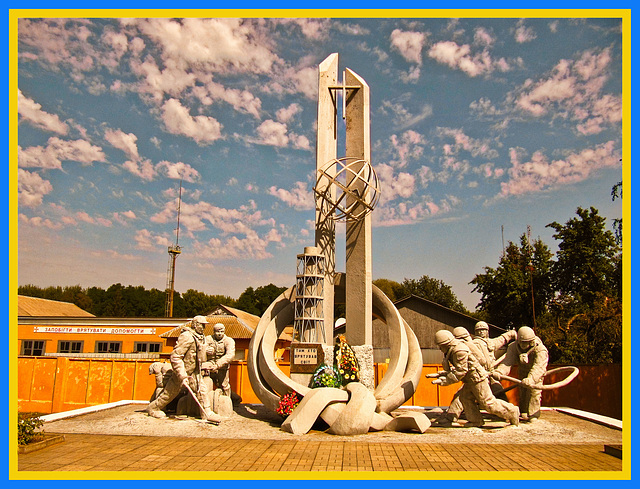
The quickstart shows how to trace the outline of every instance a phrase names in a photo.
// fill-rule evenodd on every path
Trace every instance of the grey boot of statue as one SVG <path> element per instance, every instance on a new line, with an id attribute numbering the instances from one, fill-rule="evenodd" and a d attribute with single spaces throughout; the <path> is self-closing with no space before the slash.
<path id="1" fill-rule="evenodd" d="M 520 411 L 518 407 L 514 405 L 514 409 L 513 411 L 507 420 L 510 424 L 511 425 L 515 426 L 519 426 Z"/>
<path id="2" fill-rule="evenodd" d="M 217 425 L 222 421 L 222 417 L 214 412 L 209 408 L 207 406 L 201 414 L 202 419 L 206 420 L 207 422 L 212 423 Z"/>
<path id="3" fill-rule="evenodd" d="M 150 403 L 149 404 L 145 410 L 148 415 L 153 417 L 156 418 L 162 418 L 166 417 L 166 413 L 160 409 L 158 408 L 157 403 L 154 401 Z"/>

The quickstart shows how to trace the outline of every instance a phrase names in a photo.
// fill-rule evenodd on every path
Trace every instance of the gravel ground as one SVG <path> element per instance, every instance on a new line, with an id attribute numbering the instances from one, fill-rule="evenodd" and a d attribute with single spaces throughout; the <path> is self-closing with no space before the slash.
<path id="1" fill-rule="evenodd" d="M 373 443 L 491 443 L 542 444 L 546 443 L 569 444 L 575 443 L 622 444 L 622 431 L 553 410 L 544 410 L 540 419 L 534 423 L 521 423 L 519 427 L 509 426 L 501 420 L 488 420 L 483 428 L 441 427 L 432 426 L 423 434 L 384 431 L 346 437 L 335 436 L 324 432 L 327 427 L 320 422 L 306 435 L 295 435 L 279 430 L 283 418 L 266 410 L 262 404 L 242 404 L 236 407 L 232 416 L 217 426 L 192 418 L 183 418 L 172 416 L 162 419 L 152 418 L 144 413 L 145 404 L 130 404 L 74 417 L 45 423 L 44 428 L 46 433 L 71 433 L 218 438 L 323 441 L 349 441 Z M 436 409 L 429 410 L 418 408 L 413 410 L 426 413 L 432 420 L 442 411 Z"/>

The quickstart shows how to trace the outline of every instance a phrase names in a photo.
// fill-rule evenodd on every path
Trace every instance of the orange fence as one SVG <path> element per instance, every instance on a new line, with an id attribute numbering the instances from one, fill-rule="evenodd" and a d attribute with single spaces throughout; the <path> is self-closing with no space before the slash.
<path id="1" fill-rule="evenodd" d="M 155 377 L 148 372 L 152 359 L 99 359 L 56 357 L 18 357 L 18 411 L 23 412 L 53 413 L 124 400 L 148 400 L 155 388 Z M 569 407 L 620 419 L 622 412 L 622 373 L 620 365 L 598 365 L 594 366 L 580 366 L 580 375 L 565 387 L 543 393 L 543 406 Z M 440 364 L 423 365 L 423 376 L 415 393 L 405 404 L 419 406 L 448 406 L 460 384 L 444 387 L 434 385 L 424 375 L 440 370 Z M 230 387 L 242 397 L 244 403 L 261 403 L 250 386 L 246 362 L 234 361 L 230 367 Z M 376 364 L 374 373 L 376 385 L 383 377 L 387 368 L 387 364 Z M 507 392 L 510 402 L 517 402 L 517 388 Z M 289 363 L 280 363 L 279 367 L 285 374 L 289 375 Z M 558 378 L 548 378 L 545 383 L 558 382 Z"/>

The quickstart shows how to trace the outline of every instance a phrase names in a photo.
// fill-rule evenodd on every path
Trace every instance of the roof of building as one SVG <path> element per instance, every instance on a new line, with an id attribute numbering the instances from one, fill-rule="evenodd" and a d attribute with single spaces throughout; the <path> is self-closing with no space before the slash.
<path id="1" fill-rule="evenodd" d="M 18 296 L 18 316 L 56 317 L 60 316 L 71 317 L 94 317 L 96 316 L 84 310 L 72 303 L 19 295 Z"/>
<path id="2" fill-rule="evenodd" d="M 226 315 L 231 315 L 236 317 L 241 324 L 248 328 L 253 332 L 257 326 L 260 320 L 260 317 L 238 309 L 229 306 L 223 305 L 219 305 L 214 311 L 210 312 L 207 316 Z"/>
<path id="3" fill-rule="evenodd" d="M 463 313 L 447 307 L 435 302 L 413 294 L 402 298 L 395 301 L 394 304 L 397 308 L 412 301 L 422 302 L 436 309 L 438 309 L 465 319 L 475 324 L 478 320 L 473 317 Z M 488 325 L 493 329 L 498 330 L 503 332 L 507 330 L 496 325 L 490 324 Z"/>
<path id="4" fill-rule="evenodd" d="M 225 333 L 226 335 L 235 339 L 248 338 L 252 338 L 253 330 L 247 326 L 235 316 L 227 314 L 228 315 L 221 315 L 207 316 L 207 320 L 208 322 L 204 330 L 204 335 L 212 335 L 214 330 L 214 325 L 217 323 L 222 323 L 225 327 Z M 191 321 L 188 321 L 183 324 L 168 331 L 160 335 L 161 337 L 166 338 L 178 337 L 182 330 L 183 326 L 189 325 Z"/>
<path id="5" fill-rule="evenodd" d="M 204 335 L 212 335 L 215 323 L 222 323 L 225 327 L 225 334 L 230 337 L 236 339 L 250 339 L 260 320 L 258 316 L 227 306 L 220 305 L 213 311 L 207 315 L 207 323 L 204 330 Z M 183 327 L 191 323 L 188 321 L 183 324 L 175 328 L 160 335 L 162 338 L 174 338 L 179 336 Z M 291 334 L 285 329 L 278 339 L 291 341 Z"/>

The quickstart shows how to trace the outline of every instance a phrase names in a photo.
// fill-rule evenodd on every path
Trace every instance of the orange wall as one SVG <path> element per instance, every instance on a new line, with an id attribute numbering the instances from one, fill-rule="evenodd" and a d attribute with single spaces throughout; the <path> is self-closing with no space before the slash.
<path id="1" fill-rule="evenodd" d="M 154 359 L 99 359 L 56 357 L 18 357 L 18 411 L 24 412 L 54 413 L 123 400 L 148 400 L 155 388 L 155 378 L 147 372 Z M 580 375 L 564 388 L 543 392 L 543 406 L 569 407 L 620 419 L 622 411 L 622 373 L 620 365 L 603 365 L 599 366 L 580 366 Z M 410 406 L 448 406 L 460 384 L 443 387 L 432 384 L 424 375 L 440 371 L 440 364 L 423 365 L 423 376 L 414 395 L 404 404 Z M 242 397 L 244 403 L 261 403 L 251 388 L 246 362 L 234 361 L 230 366 L 230 387 Z M 387 369 L 387 364 L 376 364 L 374 373 L 376 384 L 382 379 Z M 508 392 L 508 399 L 517 404 L 517 388 Z M 279 363 L 279 368 L 289 376 L 289 363 Z M 560 378 L 548 378 L 547 383 L 558 382 Z"/>
<path id="2" fill-rule="evenodd" d="M 152 329 L 156 332 L 152 334 L 130 334 L 86 333 L 80 334 L 76 333 L 52 332 L 34 332 L 35 328 L 40 327 L 47 327 L 54 328 L 49 325 L 42 326 L 21 324 L 18 327 L 18 352 L 21 352 L 22 340 L 43 340 L 46 342 L 45 353 L 56 353 L 58 350 L 58 343 L 60 340 L 67 341 L 83 341 L 83 348 L 82 353 L 96 353 L 95 343 L 100 341 L 111 342 L 122 342 L 120 353 L 134 353 L 134 342 L 155 343 L 162 343 L 160 352 L 171 354 L 173 347 L 167 345 L 165 339 L 158 336 L 174 328 L 172 327 L 161 327 L 117 326 L 96 326 L 109 331 L 113 330 L 115 331 L 125 329 Z M 87 328 L 94 327 L 87 325 L 83 328 Z"/>

